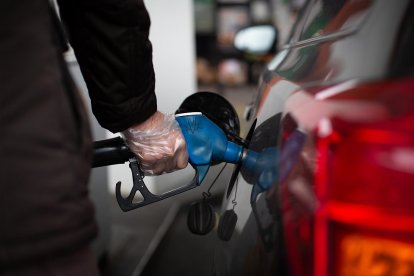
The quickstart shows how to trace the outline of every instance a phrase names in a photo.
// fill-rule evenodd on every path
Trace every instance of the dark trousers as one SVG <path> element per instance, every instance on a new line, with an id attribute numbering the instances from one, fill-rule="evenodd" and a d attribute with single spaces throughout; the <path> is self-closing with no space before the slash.
<path id="1" fill-rule="evenodd" d="M 44 260 L 40 260 L 35 263 L 27 264 L 22 264 L 16 267 L 10 268 L 4 272 L 0 272 L 0 276 L 79 276 L 83 275 L 92 276 L 96 276 L 100 275 L 99 271 L 96 264 L 96 259 L 90 247 L 85 247 L 68 255 L 50 257 Z"/>
<path id="2" fill-rule="evenodd" d="M 5 275 L 95 275 L 86 273 L 76 273 L 76 269 L 90 268 L 92 264 L 86 265 L 92 258 L 86 252 L 79 250 L 90 244 L 96 233 L 93 205 L 88 196 L 88 180 L 90 168 L 92 147 L 88 119 L 84 111 L 81 100 L 67 70 L 62 55 L 63 47 L 48 0 L 0 0 L 0 200 L 0 274 L 3 275 L 4 267 L 15 267 L 14 272 Z M 66 262 L 70 265 L 64 265 L 56 274 L 53 269 Z M 80 256 L 89 256 L 87 260 L 80 260 Z M 70 254 L 66 258 L 60 257 L 65 254 Z M 79 266 L 73 265 L 79 259 Z M 71 252 L 78 252 L 74 256 Z M 31 269 L 27 264 L 31 262 Z"/>

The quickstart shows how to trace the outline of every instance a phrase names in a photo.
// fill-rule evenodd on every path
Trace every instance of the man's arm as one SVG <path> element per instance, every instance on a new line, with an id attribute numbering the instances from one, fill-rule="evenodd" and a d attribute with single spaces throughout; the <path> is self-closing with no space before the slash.
<path id="1" fill-rule="evenodd" d="M 184 139 L 179 127 L 173 116 L 163 114 L 157 111 L 155 91 L 155 79 L 152 60 L 152 48 L 149 38 L 150 18 L 142 0 L 58 0 L 62 18 L 66 25 L 70 41 L 73 47 L 91 97 L 93 113 L 102 126 L 113 132 L 122 132 L 129 147 L 135 154 L 140 161 L 142 170 L 148 175 L 156 175 L 187 167 L 188 156 Z"/>
<path id="2" fill-rule="evenodd" d="M 157 109 L 155 91 L 155 79 L 152 60 L 152 47 L 148 38 L 150 25 L 150 18 L 142 0 L 105 0 L 101 1 L 87 0 L 58 0 L 62 20 L 65 24 L 71 44 L 73 48 L 89 91 L 92 104 L 92 110 L 98 121 L 103 127 L 113 132 L 122 131 L 133 125 L 146 121 Z"/>

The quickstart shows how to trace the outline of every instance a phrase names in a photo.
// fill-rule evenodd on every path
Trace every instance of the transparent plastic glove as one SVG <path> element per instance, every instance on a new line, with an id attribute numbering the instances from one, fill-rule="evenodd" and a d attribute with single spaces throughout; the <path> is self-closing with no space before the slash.
<path id="1" fill-rule="evenodd" d="M 122 134 L 129 148 L 137 157 L 140 163 L 141 168 L 145 175 L 158 175 L 185 168 L 188 163 L 188 155 L 184 138 L 182 134 L 179 126 L 173 115 L 168 115 L 157 111 L 147 120 L 141 124 L 135 125 L 122 132 Z"/>

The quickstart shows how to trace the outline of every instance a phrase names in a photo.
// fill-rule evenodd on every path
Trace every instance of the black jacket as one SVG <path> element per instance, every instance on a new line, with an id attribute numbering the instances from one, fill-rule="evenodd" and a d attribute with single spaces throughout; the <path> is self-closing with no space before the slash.
<path id="1" fill-rule="evenodd" d="M 152 59 L 152 46 L 148 38 L 150 25 L 150 19 L 142 0 L 106 0 L 102 1 L 90 0 L 59 0 L 61 15 L 67 29 L 71 44 L 74 49 L 89 91 L 92 102 L 93 112 L 102 126 L 114 132 L 122 131 L 134 123 L 141 122 L 147 118 L 156 111 L 156 99 L 154 91 L 155 81 Z"/>
<path id="2" fill-rule="evenodd" d="M 62 46 L 48 0 L 1 0 L 0 5 L 0 124 L 1 131 L 0 139 L 0 272 L 4 266 L 20 265 L 25 262 L 75 250 L 90 242 L 96 234 L 93 205 L 89 199 L 87 186 L 91 160 L 91 139 L 88 122 L 79 96 L 62 58 Z M 118 0 L 59 0 L 60 11 L 89 90 L 94 113 L 103 126 L 114 132 L 119 131 L 144 120 L 156 110 L 156 101 L 154 91 L 154 75 L 151 53 L 151 45 L 148 40 L 149 18 L 142 1 Z"/>

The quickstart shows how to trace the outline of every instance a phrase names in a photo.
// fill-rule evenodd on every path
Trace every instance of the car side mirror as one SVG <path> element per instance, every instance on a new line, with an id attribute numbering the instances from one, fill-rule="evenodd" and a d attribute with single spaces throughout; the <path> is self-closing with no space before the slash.
<path id="1" fill-rule="evenodd" d="M 237 32 L 234 41 L 234 47 L 239 50 L 247 54 L 262 55 L 268 54 L 276 51 L 278 35 L 277 29 L 271 25 L 256 25 L 243 28 Z"/>

